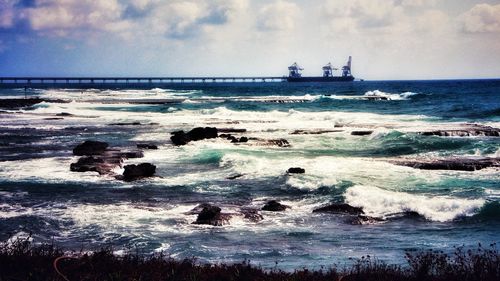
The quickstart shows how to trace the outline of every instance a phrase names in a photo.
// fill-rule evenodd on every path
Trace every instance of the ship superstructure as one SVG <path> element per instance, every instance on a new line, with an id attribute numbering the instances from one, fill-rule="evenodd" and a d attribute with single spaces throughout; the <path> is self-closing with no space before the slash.
<path id="1" fill-rule="evenodd" d="M 303 77 L 301 73 L 303 68 L 299 66 L 296 62 L 288 67 L 289 73 L 288 77 L 286 78 L 288 82 L 347 82 L 355 80 L 351 72 L 352 58 L 353 57 L 349 56 L 347 64 L 341 68 L 341 76 L 335 76 L 334 74 L 337 69 L 329 62 L 329 63 L 322 67 L 323 75 L 321 76 Z"/>

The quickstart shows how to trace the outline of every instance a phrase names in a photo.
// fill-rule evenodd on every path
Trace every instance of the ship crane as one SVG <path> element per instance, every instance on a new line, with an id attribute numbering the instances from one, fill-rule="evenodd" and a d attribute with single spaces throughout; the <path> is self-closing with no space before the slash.
<path id="1" fill-rule="evenodd" d="M 330 61 L 327 65 L 323 66 L 323 77 L 333 77 L 333 72 L 334 70 L 338 70 L 338 69 L 333 67 Z"/>
<path id="2" fill-rule="evenodd" d="M 288 67 L 289 73 L 289 77 L 297 78 L 302 76 L 301 73 L 301 72 L 303 69 L 303 68 L 299 66 L 295 61 L 291 66 Z"/>
<path id="3" fill-rule="evenodd" d="M 342 67 L 342 76 L 344 77 L 348 77 L 352 76 L 351 71 L 351 66 L 352 58 L 350 55 L 347 63 L 348 64 Z"/>

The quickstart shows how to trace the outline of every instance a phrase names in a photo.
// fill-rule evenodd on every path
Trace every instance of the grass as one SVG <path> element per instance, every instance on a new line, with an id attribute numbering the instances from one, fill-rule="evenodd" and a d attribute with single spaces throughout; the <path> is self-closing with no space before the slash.
<path id="1" fill-rule="evenodd" d="M 151 255 L 129 254 L 122 256 L 115 256 L 111 248 L 104 248 L 93 253 L 77 252 L 66 252 L 52 244 L 33 245 L 28 238 L 0 244 L 0 281 L 16 280 L 156 280 L 203 281 L 207 280 L 230 281 L 270 280 L 274 281 L 301 280 L 319 281 L 326 280 L 350 281 L 355 280 L 402 280 L 406 281 L 419 280 L 448 280 L 479 281 L 500 280 L 500 256 L 495 243 L 486 248 L 480 245 L 475 249 L 456 248 L 452 255 L 437 251 L 419 251 L 406 254 L 407 266 L 390 265 L 371 257 L 362 257 L 351 266 L 340 269 L 335 267 L 325 270 L 317 270 L 299 269 L 292 272 L 286 272 L 278 269 L 264 270 L 247 262 L 232 264 L 198 264 L 195 259 L 175 260 L 161 253 Z"/>

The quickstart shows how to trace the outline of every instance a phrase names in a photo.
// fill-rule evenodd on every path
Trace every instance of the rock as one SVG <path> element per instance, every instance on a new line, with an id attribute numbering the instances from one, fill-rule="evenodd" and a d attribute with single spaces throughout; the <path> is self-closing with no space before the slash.
<path id="1" fill-rule="evenodd" d="M 235 174 L 237 175 L 233 175 L 226 178 L 226 179 L 231 180 L 233 180 L 241 177 L 245 175 L 241 174 Z"/>
<path id="2" fill-rule="evenodd" d="M 248 142 L 248 138 L 246 137 L 242 137 L 238 139 L 238 138 L 231 136 L 228 138 L 231 139 L 231 143 L 243 143 Z"/>
<path id="3" fill-rule="evenodd" d="M 375 101 L 378 100 L 390 100 L 389 97 L 385 96 L 364 96 L 363 99 L 372 101 L 375 100 Z"/>
<path id="4" fill-rule="evenodd" d="M 173 144 L 178 146 L 187 144 L 190 140 L 190 138 L 183 132 L 185 131 L 175 131 L 177 132 L 173 132 L 171 137 L 170 138 L 173 143 Z"/>
<path id="5" fill-rule="evenodd" d="M 173 132 L 171 138 L 170 138 L 174 144 L 175 145 L 184 145 L 191 141 L 196 141 L 206 139 L 217 138 L 218 134 L 217 128 L 213 127 L 197 127 L 186 133 L 183 131 L 179 131 Z"/>
<path id="6" fill-rule="evenodd" d="M 281 204 L 275 200 L 270 200 L 272 201 L 268 201 L 262 208 L 262 210 L 269 211 L 284 211 L 288 208 L 290 208 L 290 206 L 285 205 Z"/>
<path id="7" fill-rule="evenodd" d="M 137 147 L 138 148 L 143 149 L 147 149 L 154 150 L 158 149 L 158 146 L 153 144 L 141 143 L 136 145 Z"/>
<path id="8" fill-rule="evenodd" d="M 99 174 L 102 174 L 102 169 L 99 168 L 100 165 L 104 164 L 104 160 L 101 158 L 96 158 L 91 156 L 89 157 L 83 157 L 79 159 L 76 163 L 72 163 L 70 166 L 70 171 L 77 172 L 85 172 L 90 171 L 99 172 Z"/>
<path id="9" fill-rule="evenodd" d="M 335 203 L 330 205 L 329 205 L 315 209 L 314 208 L 313 213 L 342 213 L 354 215 L 359 215 L 364 213 L 362 209 L 363 208 L 355 207 L 345 203 Z"/>
<path id="10" fill-rule="evenodd" d="M 419 169 L 430 170 L 451 170 L 470 171 L 474 171 L 479 170 L 490 167 L 500 167 L 500 158 L 478 157 L 454 157 L 456 158 L 438 159 L 399 159 L 388 161 L 391 163 L 399 165 L 406 166 Z"/>
<path id="11" fill-rule="evenodd" d="M 477 136 L 500 137 L 500 129 L 488 126 L 481 125 L 477 124 L 462 124 L 459 128 L 453 129 L 447 129 L 430 131 L 420 132 L 421 135 L 428 136 L 456 136 L 461 137 L 473 136 Z"/>
<path id="12" fill-rule="evenodd" d="M 247 131 L 246 129 L 229 128 L 219 128 L 217 129 L 219 133 L 243 133 Z"/>
<path id="13" fill-rule="evenodd" d="M 241 211 L 244 216 L 244 219 L 246 219 L 252 222 L 258 222 L 264 219 L 264 217 L 260 214 L 258 210 L 254 209 L 242 209 Z"/>
<path id="14" fill-rule="evenodd" d="M 0 99 L 0 108 L 11 109 L 16 109 L 35 105 L 36 104 L 43 102 L 58 103 L 65 103 L 69 101 L 58 100 L 54 99 L 54 100 L 43 99 L 39 98 L 15 98 L 13 99 Z"/>
<path id="15" fill-rule="evenodd" d="M 56 114 L 56 116 L 63 116 L 64 117 L 73 116 L 73 114 L 65 112 L 61 112 L 61 113 Z"/>
<path id="16" fill-rule="evenodd" d="M 304 135 L 313 134 L 311 135 L 322 134 L 338 132 L 343 132 L 343 130 L 296 130 L 294 131 L 289 134 L 296 135 Z"/>
<path id="17" fill-rule="evenodd" d="M 287 170 L 287 173 L 292 174 L 301 174 L 305 173 L 305 169 L 298 167 L 292 167 Z"/>
<path id="18" fill-rule="evenodd" d="M 285 139 L 273 139 L 266 141 L 271 145 L 275 145 L 281 147 L 290 147 L 290 146 L 289 142 Z"/>
<path id="19" fill-rule="evenodd" d="M 94 141 L 92 141 L 88 140 L 76 146 L 73 150 L 73 154 L 78 156 L 82 156 L 87 155 L 85 156 L 93 155 L 97 155 L 101 154 L 105 151 L 108 146 L 108 144 L 104 142 Z"/>
<path id="20" fill-rule="evenodd" d="M 353 131 L 352 130 L 351 135 L 358 136 L 362 136 L 369 135 L 373 133 L 373 131 Z"/>
<path id="21" fill-rule="evenodd" d="M 196 141 L 206 139 L 217 138 L 218 133 L 217 128 L 213 127 L 207 127 L 203 128 L 201 127 L 197 127 L 188 132 L 187 135 L 191 141 Z"/>
<path id="22" fill-rule="evenodd" d="M 374 217 L 363 215 L 359 215 L 355 217 L 347 220 L 347 222 L 354 225 L 358 225 L 373 224 L 384 222 L 385 220 L 381 218 Z"/>
<path id="23" fill-rule="evenodd" d="M 142 163 L 138 165 L 130 164 L 132 165 L 127 165 L 124 167 L 123 178 L 124 181 L 132 181 L 143 178 L 148 177 L 150 177 L 154 175 L 156 170 L 156 166 L 149 163 Z"/>
<path id="24" fill-rule="evenodd" d="M 142 124 L 139 122 L 121 122 L 119 123 L 112 123 L 108 125 L 119 126 L 137 126 Z"/>
<path id="25" fill-rule="evenodd" d="M 199 213 L 197 218 L 195 222 L 192 223 L 197 224 L 203 224 L 216 226 L 220 226 L 229 224 L 229 220 L 231 219 L 231 215 L 229 214 L 222 214 L 221 212 L 221 208 L 212 205 L 206 204 L 203 208 Z"/>

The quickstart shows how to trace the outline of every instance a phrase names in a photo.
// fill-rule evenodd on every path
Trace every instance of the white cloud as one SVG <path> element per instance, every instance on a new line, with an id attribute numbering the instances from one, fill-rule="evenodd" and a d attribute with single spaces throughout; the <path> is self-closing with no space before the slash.
<path id="1" fill-rule="evenodd" d="M 296 26 L 297 17 L 300 10 L 296 4 L 280 0 L 270 4 L 264 5 L 259 11 L 257 19 L 257 25 L 260 30 L 265 31 L 288 31 L 293 30 Z"/>
<path id="2" fill-rule="evenodd" d="M 436 0 L 403 0 L 401 3 L 402 6 L 414 7 L 429 6 L 433 6 L 436 4 Z"/>
<path id="3" fill-rule="evenodd" d="M 500 32 L 500 4 L 495 5 L 483 4 L 477 4 L 473 8 L 462 15 L 463 25 L 463 31 L 474 33 L 479 32 L 479 33 L 486 32 Z"/>

